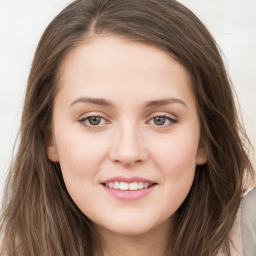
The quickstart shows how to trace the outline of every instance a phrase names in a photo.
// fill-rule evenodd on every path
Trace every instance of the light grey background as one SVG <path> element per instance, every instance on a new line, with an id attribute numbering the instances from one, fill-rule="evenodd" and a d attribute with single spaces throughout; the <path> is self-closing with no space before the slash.
<path id="1" fill-rule="evenodd" d="M 8 166 L 10 162 L 13 146 L 20 122 L 22 106 L 25 91 L 26 83 L 35 49 L 42 33 L 53 17 L 71 1 L 65 0 L 0 0 L 0 199 L 1 201 L 3 188 Z M 242 114 L 248 134 L 255 147 L 256 143 L 256 137 L 255 133 L 256 123 L 256 14 L 256 0 L 179 0 L 197 14 L 212 33 L 222 50 L 224 59 L 238 96 Z"/>

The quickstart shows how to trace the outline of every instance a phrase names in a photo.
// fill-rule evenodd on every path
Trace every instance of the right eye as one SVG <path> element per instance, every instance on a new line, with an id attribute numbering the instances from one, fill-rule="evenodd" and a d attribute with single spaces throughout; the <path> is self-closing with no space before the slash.
<path id="1" fill-rule="evenodd" d="M 87 117 L 80 119 L 79 122 L 84 126 L 90 128 L 94 128 L 94 127 L 96 128 L 104 124 L 105 121 L 106 123 L 106 121 L 103 117 L 99 116 L 87 116 Z"/>

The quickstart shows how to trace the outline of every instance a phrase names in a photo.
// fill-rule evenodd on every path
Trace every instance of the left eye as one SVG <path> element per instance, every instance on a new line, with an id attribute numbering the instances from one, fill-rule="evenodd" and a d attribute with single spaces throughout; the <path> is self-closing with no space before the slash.
<path id="1" fill-rule="evenodd" d="M 167 123 L 170 122 L 168 123 L 173 124 L 177 122 L 178 121 L 170 117 L 166 116 L 157 116 L 152 118 L 149 120 L 153 120 L 154 124 L 157 126 L 162 126 L 166 125 L 166 121 Z"/>

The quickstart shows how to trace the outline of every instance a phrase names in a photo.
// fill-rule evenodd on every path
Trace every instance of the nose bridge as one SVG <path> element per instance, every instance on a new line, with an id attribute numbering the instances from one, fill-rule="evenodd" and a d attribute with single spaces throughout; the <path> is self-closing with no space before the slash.
<path id="1" fill-rule="evenodd" d="M 141 129 L 134 119 L 130 118 L 124 118 L 118 125 L 116 130 L 115 131 L 115 140 L 113 143 L 112 156 L 112 160 L 120 162 L 125 165 L 130 165 L 145 160 L 146 154 L 145 149 L 142 142 Z"/>

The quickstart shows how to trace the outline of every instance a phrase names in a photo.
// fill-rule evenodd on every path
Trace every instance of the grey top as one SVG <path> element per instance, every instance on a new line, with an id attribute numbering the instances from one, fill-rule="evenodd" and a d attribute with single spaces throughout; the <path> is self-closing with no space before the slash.
<path id="1" fill-rule="evenodd" d="M 241 213 L 241 235 L 243 252 L 243 256 L 256 256 L 256 186 L 254 189 L 249 192 L 248 193 L 244 198 L 242 202 Z"/>

